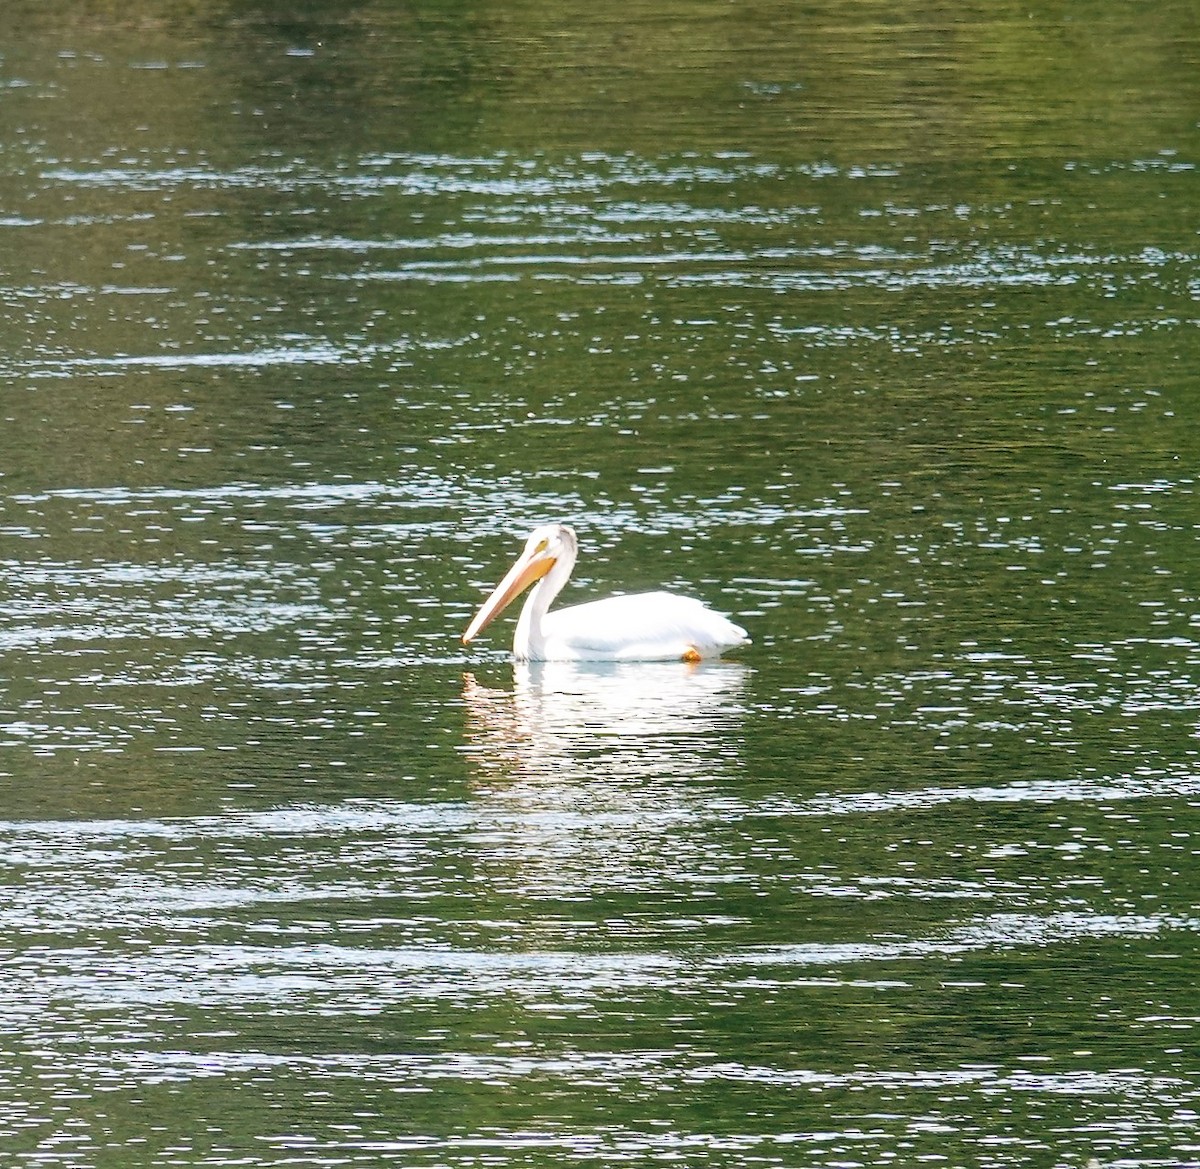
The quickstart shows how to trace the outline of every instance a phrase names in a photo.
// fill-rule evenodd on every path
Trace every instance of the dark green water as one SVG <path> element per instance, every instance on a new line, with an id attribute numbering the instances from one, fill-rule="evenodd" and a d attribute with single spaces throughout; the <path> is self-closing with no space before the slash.
<path id="1" fill-rule="evenodd" d="M 34 1166 L 223 1165 L 1151 1166 L 1200 1164 L 1198 808 L 1200 801 L 1200 391 L 1200 24 L 1193 6 L 621 5 L 112 5 L 19 0 L 0 15 L 0 1160 Z M 665 586 L 701 597 L 749 628 L 754 642 L 734 660 L 706 666 L 512 667 L 507 621 L 466 652 L 457 635 L 536 522 L 574 523 L 583 546 L 571 598 Z"/>

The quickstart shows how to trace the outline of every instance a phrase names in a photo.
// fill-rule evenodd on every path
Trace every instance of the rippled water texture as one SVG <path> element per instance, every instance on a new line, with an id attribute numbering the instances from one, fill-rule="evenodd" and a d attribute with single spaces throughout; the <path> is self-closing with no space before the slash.
<path id="1" fill-rule="evenodd" d="M 195 6 L 13 0 L 0 19 L 0 1155 L 29 1166 L 242 1165 L 1178 1166 L 1200 1164 L 1197 842 L 1200 619 L 1196 510 L 1198 337 L 1196 14 L 1186 5 L 941 10 L 874 6 L 514 5 L 475 13 L 422 4 Z M 749 629 L 753 644 L 721 663 L 513 666 L 506 619 L 467 649 L 459 633 L 536 522 L 574 523 L 582 555 L 565 601 L 662 586 L 703 599 Z"/>

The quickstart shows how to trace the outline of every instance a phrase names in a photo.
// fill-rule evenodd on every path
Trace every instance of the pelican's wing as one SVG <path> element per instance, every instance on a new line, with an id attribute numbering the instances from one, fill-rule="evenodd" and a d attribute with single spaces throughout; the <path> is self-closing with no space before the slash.
<path id="1" fill-rule="evenodd" d="M 664 592 L 653 592 L 617 596 L 549 612 L 543 622 L 546 658 L 569 660 L 634 660 L 647 661 L 716 656 L 723 651 L 750 641 L 744 629 L 695 600 Z"/>

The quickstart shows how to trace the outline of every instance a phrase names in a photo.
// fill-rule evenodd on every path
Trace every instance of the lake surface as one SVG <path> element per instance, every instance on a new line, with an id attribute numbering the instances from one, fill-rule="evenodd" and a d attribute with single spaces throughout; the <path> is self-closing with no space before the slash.
<path id="1" fill-rule="evenodd" d="M 15 0 L 0 18 L 0 1157 L 31 1166 L 225 1165 L 1148 1166 L 1200 1165 L 1200 823 L 1200 219 L 1200 27 L 1191 4 L 1014 6 L 579 4 L 94 4 Z M 583 548 L 568 598 L 663 586 L 701 598 L 748 628 L 754 644 L 718 664 L 513 666 L 507 619 L 465 651 L 458 635 L 533 525 L 572 522 Z"/>

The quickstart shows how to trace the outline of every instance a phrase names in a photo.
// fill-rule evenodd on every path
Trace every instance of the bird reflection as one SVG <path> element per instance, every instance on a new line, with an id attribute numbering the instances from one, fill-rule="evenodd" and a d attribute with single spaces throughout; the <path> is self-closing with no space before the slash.
<path id="1" fill-rule="evenodd" d="M 475 875 L 498 900 L 493 912 L 505 920 L 525 922 L 518 933 L 523 944 L 556 947 L 598 937 L 651 940 L 680 927 L 669 922 L 698 921 L 711 911 L 711 880 L 729 864 L 728 797 L 740 766 L 747 668 L 738 663 L 543 663 L 514 663 L 511 688 L 488 686 L 471 673 L 464 674 L 465 742 L 475 793 L 475 812 L 487 829 L 475 839 Z M 646 913 L 647 896 L 666 914 Z"/>
<path id="2" fill-rule="evenodd" d="M 650 780 L 726 766 L 737 751 L 744 712 L 742 696 L 748 669 L 740 663 L 726 662 L 695 666 L 673 663 L 514 662 L 511 689 L 486 686 L 471 673 L 464 674 L 463 695 L 467 714 L 466 749 L 481 773 L 561 779 L 570 777 L 640 775 Z"/>

